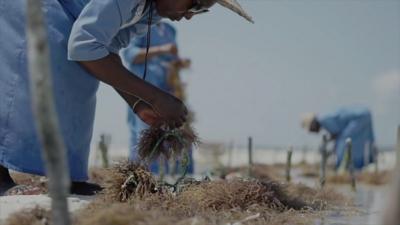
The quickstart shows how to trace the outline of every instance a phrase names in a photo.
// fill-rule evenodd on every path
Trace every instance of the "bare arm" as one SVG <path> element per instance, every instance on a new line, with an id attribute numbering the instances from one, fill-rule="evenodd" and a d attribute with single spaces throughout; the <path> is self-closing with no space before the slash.
<path id="1" fill-rule="evenodd" d="M 187 110 L 183 103 L 178 99 L 133 75 L 121 65 L 119 56 L 114 54 L 110 54 L 107 56 L 98 60 L 88 61 L 80 61 L 79 63 L 89 72 L 98 79 L 110 85 L 116 89 L 130 105 L 139 98 L 153 108 L 155 112 L 157 112 L 163 120 L 168 121 L 178 126 L 186 121 Z"/>

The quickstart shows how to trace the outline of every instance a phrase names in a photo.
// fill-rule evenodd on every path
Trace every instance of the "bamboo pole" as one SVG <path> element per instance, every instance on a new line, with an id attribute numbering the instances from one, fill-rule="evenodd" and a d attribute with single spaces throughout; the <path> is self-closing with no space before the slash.
<path id="1" fill-rule="evenodd" d="M 248 140 L 248 148 L 249 162 L 249 166 L 252 166 L 253 164 L 253 144 L 252 137 L 249 137 Z"/>
<path id="2" fill-rule="evenodd" d="M 49 179 L 49 194 L 52 200 L 51 206 L 52 212 L 52 224 L 57 225 L 69 225 L 70 221 L 67 198 L 69 191 L 69 187 L 70 183 L 66 159 L 66 153 L 61 135 L 59 131 L 58 120 L 54 104 L 50 67 L 50 62 L 47 32 L 41 7 L 41 1 L 37 0 L 27 0 L 27 28 L 28 48 L 29 70 L 31 77 L 31 88 L 33 105 L 36 125 L 41 143 L 47 175 Z"/>
<path id="3" fill-rule="evenodd" d="M 356 189 L 356 183 L 354 171 L 354 167 L 352 149 L 352 142 L 351 138 L 347 138 L 346 141 L 346 149 L 348 153 L 348 167 L 351 179 L 351 186 L 353 191 L 357 190 Z"/>
<path id="4" fill-rule="evenodd" d="M 290 146 L 288 151 L 287 154 L 286 171 L 286 181 L 289 182 L 291 181 L 291 164 L 293 151 L 293 147 L 291 146 Z"/>
<path id="5" fill-rule="evenodd" d="M 377 146 L 373 145 L 372 148 L 373 150 L 372 151 L 375 168 L 374 172 L 376 173 L 374 174 L 378 174 L 379 170 L 379 152 Z"/>
<path id="6" fill-rule="evenodd" d="M 397 148 L 396 152 L 398 153 L 396 153 L 397 157 L 396 158 L 396 162 L 397 168 L 400 168 L 400 126 L 399 124 L 397 131 L 397 146 L 396 150 Z"/>
<path id="7" fill-rule="evenodd" d="M 229 145 L 228 152 L 228 168 L 232 168 L 232 161 L 233 153 L 234 143 L 232 140 Z"/>
<path id="8" fill-rule="evenodd" d="M 248 164 L 248 176 L 251 177 L 251 173 L 253 165 L 253 142 L 252 137 L 248 137 L 248 161 L 249 159 Z"/>
<path id="9" fill-rule="evenodd" d="M 102 134 L 100 136 L 100 140 L 98 146 L 98 150 L 100 153 L 102 161 L 102 167 L 104 168 L 108 168 L 109 166 L 109 160 L 108 151 L 111 140 L 111 136 L 110 135 Z"/>
<path id="10" fill-rule="evenodd" d="M 388 202 L 386 209 L 385 214 L 383 221 L 384 221 L 383 225 L 398 225 L 400 220 L 400 173 L 397 171 L 400 171 L 400 126 L 398 126 L 397 133 L 397 163 L 396 167 L 394 171 L 396 171 L 393 176 L 394 180 L 392 184 L 391 190 L 389 195 L 387 196 Z"/>
<path id="11" fill-rule="evenodd" d="M 328 154 L 327 152 L 327 148 L 328 138 L 326 134 L 322 136 L 322 142 L 319 149 L 321 156 L 320 176 L 320 185 L 322 189 L 325 185 L 326 181 L 326 166 Z"/>

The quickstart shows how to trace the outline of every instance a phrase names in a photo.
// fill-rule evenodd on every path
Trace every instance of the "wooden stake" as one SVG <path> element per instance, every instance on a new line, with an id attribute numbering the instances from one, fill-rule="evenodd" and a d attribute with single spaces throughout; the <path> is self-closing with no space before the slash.
<path id="1" fill-rule="evenodd" d="M 373 151 L 372 149 L 373 158 L 375 166 L 375 174 L 378 174 L 379 170 L 378 163 L 379 157 L 379 153 L 378 149 L 374 144 L 372 147 Z"/>
<path id="2" fill-rule="evenodd" d="M 229 145 L 228 152 L 228 168 L 232 168 L 232 161 L 233 153 L 234 143 L 232 140 Z"/>
<path id="3" fill-rule="evenodd" d="M 390 194 L 387 198 L 388 200 L 383 221 L 384 219 L 384 225 L 398 225 L 400 220 L 400 173 L 397 171 L 400 171 L 400 126 L 398 126 L 397 133 L 397 163 L 396 167 L 394 171 L 396 171 L 393 176 L 394 180 L 392 183 Z"/>
<path id="4" fill-rule="evenodd" d="M 252 137 L 249 137 L 248 140 L 248 148 L 249 162 L 249 166 L 252 166 L 253 164 L 253 144 Z"/>
<path id="5" fill-rule="evenodd" d="M 356 191 L 356 183 L 354 171 L 354 167 L 352 149 L 352 142 L 351 138 L 347 138 L 346 141 L 346 149 L 348 153 L 349 159 L 348 157 L 349 162 L 348 163 L 348 167 L 351 179 L 351 186 L 353 191 Z"/>
<path id="6" fill-rule="evenodd" d="M 396 162 L 397 168 L 400 168 L 400 126 L 399 124 L 397 131 L 397 155 Z"/>
<path id="7" fill-rule="evenodd" d="M 108 168 L 109 166 L 109 162 L 108 151 L 111 140 L 111 136 L 105 134 L 101 134 L 100 139 L 98 146 L 98 150 L 100 153 L 102 160 L 102 167 L 104 168 Z"/>
<path id="8" fill-rule="evenodd" d="M 248 158 L 249 156 L 248 161 L 249 159 L 248 166 L 248 174 L 249 178 L 251 176 L 251 172 L 253 164 L 253 143 L 252 143 L 253 141 L 251 136 L 249 137 L 248 138 Z"/>
<path id="9" fill-rule="evenodd" d="M 42 10 L 42 1 L 34 0 L 27 0 L 27 27 L 28 49 L 29 70 L 31 78 L 31 89 L 35 120 L 39 138 L 42 145 L 42 153 L 44 157 L 46 172 L 49 179 L 49 194 L 52 200 L 51 204 L 52 218 L 51 224 L 56 225 L 69 225 L 70 221 L 67 198 L 70 186 L 70 181 L 67 164 L 67 156 L 60 131 L 54 102 L 51 77 L 51 71 L 47 33 L 46 27 Z"/>
<path id="10" fill-rule="evenodd" d="M 289 182 L 291 181 L 291 166 L 292 162 L 291 164 L 292 158 L 293 148 L 294 147 L 290 146 L 288 151 L 287 154 L 286 172 L 286 181 Z"/>
<path id="11" fill-rule="evenodd" d="M 327 152 L 327 148 L 328 138 L 326 134 L 322 136 L 322 142 L 319 149 L 321 156 L 320 176 L 320 183 L 322 189 L 325 185 L 326 181 L 326 166 L 328 154 Z"/>

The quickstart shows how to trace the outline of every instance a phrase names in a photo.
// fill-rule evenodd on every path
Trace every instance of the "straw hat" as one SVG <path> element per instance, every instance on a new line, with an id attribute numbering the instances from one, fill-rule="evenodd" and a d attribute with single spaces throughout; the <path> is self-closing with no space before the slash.
<path id="1" fill-rule="evenodd" d="M 314 113 L 304 113 L 306 114 L 302 115 L 301 120 L 301 124 L 302 128 L 303 128 L 309 131 L 311 127 L 311 125 L 313 121 L 316 117 L 316 114 Z"/>
<path id="2" fill-rule="evenodd" d="M 214 0 L 214 2 L 216 2 L 220 4 L 222 6 L 229 9 L 243 17 L 247 20 L 252 23 L 254 23 L 254 22 L 251 16 L 246 13 L 246 12 L 236 0 Z M 208 0 L 204 0 L 206 1 Z"/>

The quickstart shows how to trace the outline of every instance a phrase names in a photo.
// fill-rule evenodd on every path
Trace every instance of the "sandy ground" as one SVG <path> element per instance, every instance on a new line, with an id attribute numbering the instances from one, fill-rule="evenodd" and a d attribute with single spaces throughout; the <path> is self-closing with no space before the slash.
<path id="1" fill-rule="evenodd" d="M 8 216 L 23 209 L 35 208 L 33 207 L 38 206 L 49 209 L 51 203 L 50 198 L 46 195 L 21 195 L 19 196 L 8 196 L 0 197 L 0 224 L 4 223 Z M 68 198 L 68 202 L 70 211 L 73 212 L 87 206 L 91 199 L 87 197 L 74 195 Z"/>

